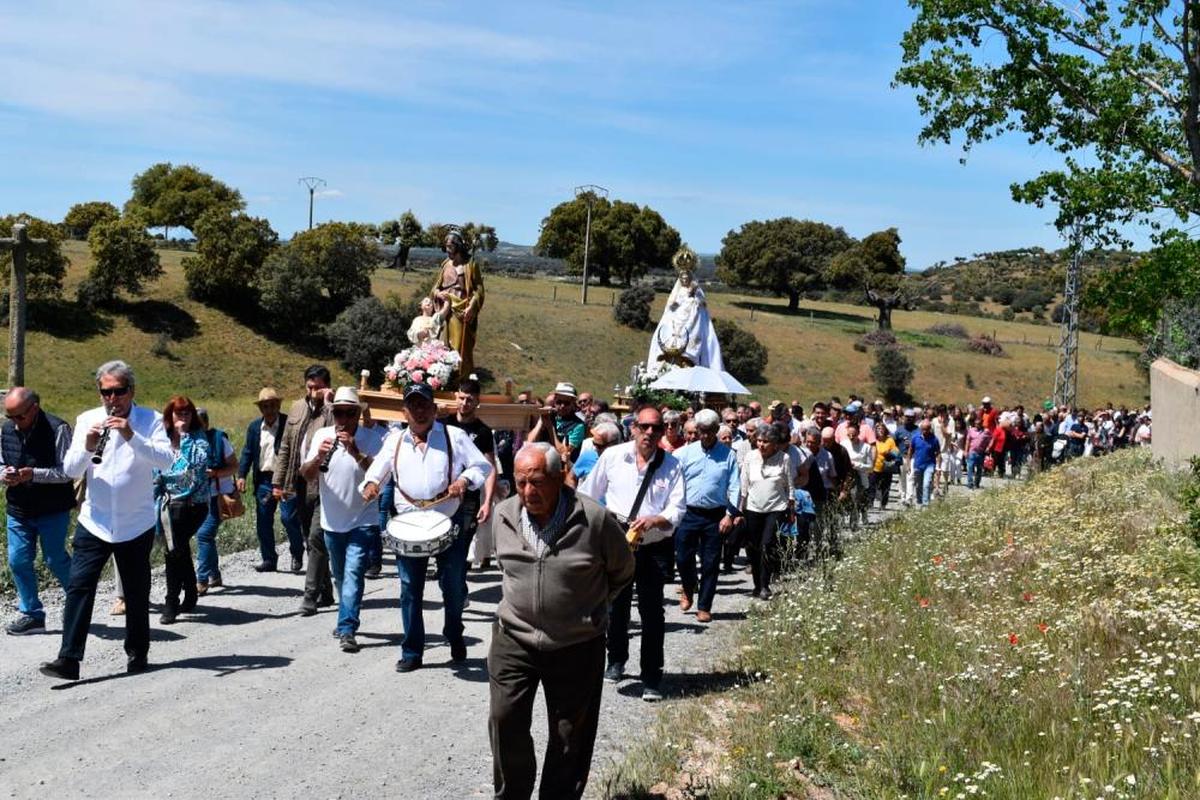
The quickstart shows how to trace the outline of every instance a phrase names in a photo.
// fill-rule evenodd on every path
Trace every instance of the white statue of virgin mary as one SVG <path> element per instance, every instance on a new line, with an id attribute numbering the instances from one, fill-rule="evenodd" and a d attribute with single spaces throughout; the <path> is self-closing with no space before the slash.
<path id="1" fill-rule="evenodd" d="M 684 244 L 671 260 L 678 277 L 668 298 L 666 307 L 652 337 L 646 368 L 653 369 L 660 361 L 679 366 L 704 366 L 723 372 L 723 363 L 719 344 L 706 303 L 705 294 L 696 281 L 695 274 L 698 263 L 697 255 Z"/>

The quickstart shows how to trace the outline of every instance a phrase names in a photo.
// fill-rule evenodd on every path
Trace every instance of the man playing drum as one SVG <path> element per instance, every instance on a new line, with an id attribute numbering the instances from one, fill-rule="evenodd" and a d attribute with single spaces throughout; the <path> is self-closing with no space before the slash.
<path id="1" fill-rule="evenodd" d="M 492 468 L 465 431 L 436 422 L 436 407 L 430 387 L 423 383 L 412 383 L 404 389 L 404 405 L 409 424 L 407 428 L 389 434 L 380 452 L 367 472 L 362 491 L 363 498 L 370 501 L 377 499 L 380 485 L 391 476 L 395 477 L 395 506 L 398 517 L 418 510 L 439 512 L 452 520 L 456 529 L 462 532 L 460 508 L 463 493 L 482 487 Z M 445 618 L 443 634 L 450 645 L 451 661 L 459 664 L 466 659 L 462 614 L 466 591 L 467 537 L 459 533 L 446 549 L 436 554 Z M 410 672 L 422 666 L 425 635 L 422 607 L 428 556 L 397 558 L 401 584 L 401 616 L 405 635 L 397 671 Z"/>

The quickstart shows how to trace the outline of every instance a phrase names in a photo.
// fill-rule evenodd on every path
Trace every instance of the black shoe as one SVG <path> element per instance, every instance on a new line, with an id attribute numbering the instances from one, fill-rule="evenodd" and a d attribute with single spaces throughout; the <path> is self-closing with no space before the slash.
<path id="1" fill-rule="evenodd" d="M 359 652 L 360 648 L 353 634 L 344 634 L 339 637 L 340 647 L 343 652 L 350 653 L 355 653 Z"/>
<path id="2" fill-rule="evenodd" d="M 62 679 L 63 680 L 74 681 L 79 679 L 79 661 L 68 658 L 60 657 L 51 662 L 43 663 L 39 669 L 40 673 L 49 677 Z"/>
<path id="3" fill-rule="evenodd" d="M 255 566 L 253 570 L 259 573 L 272 572 L 277 571 L 277 564 L 262 562 Z"/>
<path id="4" fill-rule="evenodd" d="M 421 660 L 417 659 L 403 658 L 396 663 L 395 670 L 400 673 L 406 673 L 414 671 L 422 666 Z"/>
<path id="5" fill-rule="evenodd" d="M 300 616 L 309 617 L 317 614 L 317 605 L 306 600 L 301 605 L 299 609 Z"/>
<path id="6" fill-rule="evenodd" d="M 304 572 L 303 559 L 299 557 L 292 557 L 291 570 L 293 574 L 300 574 Z"/>
<path id="7" fill-rule="evenodd" d="M 318 608 L 334 606 L 336 603 L 335 599 L 331 595 L 326 597 L 318 598 L 318 599 L 316 604 Z"/>
<path id="8" fill-rule="evenodd" d="M 603 677 L 606 682 L 613 683 L 618 683 L 624 675 L 624 662 L 617 662 L 609 665 L 606 669 Z"/>
<path id="9" fill-rule="evenodd" d="M 147 655 L 136 655 L 128 657 L 126 670 L 127 674 L 139 674 L 147 670 L 148 666 Z"/>
<path id="10" fill-rule="evenodd" d="M 24 635 L 45 632 L 45 625 L 44 618 L 37 618 L 23 614 L 5 628 L 6 633 L 10 635 Z"/>
<path id="11" fill-rule="evenodd" d="M 465 661 L 467 657 L 467 649 L 465 643 L 459 643 L 451 644 L 450 650 L 452 663 L 459 664 Z"/>
<path id="12" fill-rule="evenodd" d="M 368 567 L 364 574 L 367 579 L 376 579 L 381 576 L 382 568 L 382 564 L 373 564 Z"/>
<path id="13" fill-rule="evenodd" d="M 160 617 L 160 624 L 167 625 L 174 624 L 177 619 L 178 609 L 173 607 L 167 606 L 163 611 Z"/>
<path id="14" fill-rule="evenodd" d="M 766 601 L 771 599 L 772 595 L 772 591 L 768 588 L 764 587 L 759 593 L 759 599 Z"/>
<path id="15" fill-rule="evenodd" d="M 198 596 L 191 596 L 187 598 L 186 596 L 178 608 L 178 613 L 190 613 L 196 608 L 198 600 Z"/>

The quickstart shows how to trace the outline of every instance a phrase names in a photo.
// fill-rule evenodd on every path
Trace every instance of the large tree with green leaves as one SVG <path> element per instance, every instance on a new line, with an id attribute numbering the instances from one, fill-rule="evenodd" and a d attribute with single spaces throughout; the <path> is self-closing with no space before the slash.
<path id="1" fill-rule="evenodd" d="M 876 308 L 878 329 L 883 330 L 892 328 L 891 316 L 894 309 L 907 307 L 909 301 L 906 292 L 905 260 L 899 250 L 901 239 L 895 227 L 869 235 L 852 247 L 835 256 L 830 262 L 826 272 L 827 280 L 836 287 L 861 292 L 862 303 Z"/>
<path id="2" fill-rule="evenodd" d="M 1133 222 L 1149 223 L 1166 252 L 1125 271 L 1123 284 L 1136 286 L 1136 320 L 1120 308 L 1115 317 L 1129 330 L 1154 328 L 1164 299 L 1172 296 L 1181 275 L 1162 272 L 1168 263 L 1194 275 L 1200 272 L 1200 262 L 1179 259 L 1180 238 L 1157 233 L 1167 225 L 1162 212 L 1172 213 L 1185 223 L 1200 211 L 1200 4 L 1192 0 L 1129 0 L 1120 4 L 1091 0 L 1075 3 L 1016 0 L 909 0 L 918 15 L 902 40 L 903 62 L 895 81 L 916 89 L 918 107 L 927 119 L 919 138 L 925 142 L 961 142 L 964 149 L 1007 133 L 1022 134 L 1032 145 L 1051 148 L 1063 154 L 1063 165 L 1012 185 L 1013 197 L 1022 202 L 1057 205 L 1059 229 L 1077 228 L 1093 245 L 1123 242 L 1117 226 Z M 1092 299 L 1113 297 L 1108 291 Z"/>
<path id="3" fill-rule="evenodd" d="M 194 166 L 186 164 L 176 166 L 169 163 L 158 163 L 137 175 L 132 180 L 132 195 L 125 205 L 125 212 L 149 227 L 164 227 L 164 238 L 169 238 L 170 228 L 182 226 L 194 232 L 194 226 L 201 215 L 214 208 L 222 208 L 230 212 L 244 209 L 245 203 L 239 191 L 230 187 Z"/>
<path id="4" fill-rule="evenodd" d="M 717 258 L 717 277 L 730 286 L 764 290 L 789 299 L 788 308 L 794 312 L 804 291 L 824 288 L 825 274 L 831 260 L 854 244 L 854 240 L 843 229 L 818 222 L 785 217 L 763 221 L 752 221 L 729 233 L 722 239 L 722 249 Z"/>
<path id="5" fill-rule="evenodd" d="M 615 280 L 627 285 L 652 269 L 666 269 L 681 243 L 679 232 L 667 223 L 660 213 L 651 208 L 620 200 L 612 201 L 592 195 L 582 195 L 555 206 L 543 221 L 535 250 L 539 255 L 564 259 L 570 274 L 582 274 L 583 269 L 588 200 L 592 203 L 590 244 L 588 250 L 588 275 L 604 286 Z"/>
<path id="6" fill-rule="evenodd" d="M 86 240 L 92 228 L 97 224 L 114 220 L 120 217 L 120 211 L 111 203 L 104 201 L 92 201 L 73 205 L 68 211 L 63 220 L 63 226 L 65 233 L 73 239 Z"/>
<path id="7" fill-rule="evenodd" d="M 351 223 L 329 222 L 298 234 L 288 243 L 288 248 L 295 257 L 309 268 L 312 274 L 317 276 L 338 312 L 357 300 L 371 293 L 371 277 L 379 262 L 378 249 L 373 241 L 369 240 L 362 226 Z"/>

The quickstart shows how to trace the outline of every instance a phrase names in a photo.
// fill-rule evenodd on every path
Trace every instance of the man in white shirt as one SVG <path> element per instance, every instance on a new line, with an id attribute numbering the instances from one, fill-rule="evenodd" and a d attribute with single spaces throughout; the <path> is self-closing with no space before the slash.
<path id="1" fill-rule="evenodd" d="M 463 637 L 462 611 L 466 597 L 467 538 L 462 532 L 460 513 L 461 499 L 465 491 L 482 489 L 492 467 L 464 430 L 436 422 L 436 406 L 431 388 L 425 383 L 413 383 L 404 388 L 404 405 L 409 427 L 390 433 L 367 473 L 362 489 L 362 497 L 371 502 L 378 497 L 380 485 L 391 476 L 395 477 L 395 507 L 398 515 L 420 508 L 438 511 L 450 517 L 460 532 L 449 548 L 436 556 L 445 617 L 443 634 L 450 645 L 451 661 L 456 664 L 465 661 L 467 652 Z M 399 557 L 398 563 L 401 585 L 401 610 L 404 635 L 401 658 L 396 667 L 398 672 L 410 672 L 422 666 L 425 635 L 422 607 L 428 557 Z"/>
<path id="2" fill-rule="evenodd" d="M 382 428 L 368 428 L 358 425 L 362 410 L 357 392 L 353 387 L 343 386 L 337 390 L 331 407 L 335 425 L 321 428 L 315 433 L 300 472 L 307 480 L 317 480 L 320 494 L 319 514 L 334 583 L 339 599 L 338 620 L 335 632 L 343 652 L 354 653 L 359 650 L 355 635 L 358 628 L 364 581 L 372 544 L 379 533 L 377 504 L 365 500 L 357 489 L 383 444 Z"/>
<path id="3" fill-rule="evenodd" d="M 101 364 L 95 377 L 103 405 L 80 414 L 75 423 L 72 441 L 64 459 L 63 471 L 74 480 L 86 476 L 86 497 L 78 515 L 63 620 L 62 643 L 57 660 L 41 665 L 43 675 L 77 681 L 90 625 L 99 577 L 108 557 L 113 556 L 123 584 L 126 609 L 126 635 L 127 673 L 138 673 L 146 670 L 149 639 L 150 552 L 153 546 L 157 511 L 154 495 L 154 469 L 167 470 L 176 458 L 159 413 L 134 404 L 135 384 L 133 370 L 121 360 Z"/>
<path id="4" fill-rule="evenodd" d="M 664 586 L 674 580 L 675 554 L 673 535 L 686 510 L 683 471 L 677 459 L 658 446 L 665 430 L 662 413 L 651 405 L 639 409 L 634 426 L 634 441 L 607 449 L 579 488 L 579 492 L 603 504 L 627 526 L 631 544 L 639 545 L 635 555 L 635 579 L 642 630 L 640 664 L 644 700 L 652 702 L 661 699 L 665 631 Z M 608 666 L 604 679 L 614 684 L 621 679 L 628 656 L 629 628 L 633 589 L 632 585 L 625 587 L 613 603 L 608 632 Z"/>

